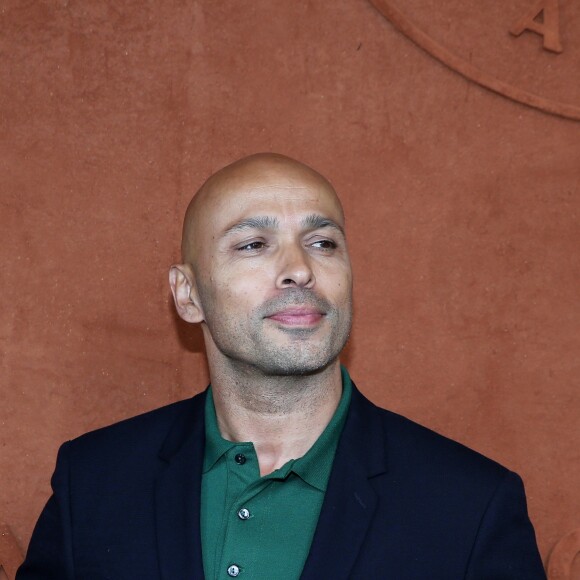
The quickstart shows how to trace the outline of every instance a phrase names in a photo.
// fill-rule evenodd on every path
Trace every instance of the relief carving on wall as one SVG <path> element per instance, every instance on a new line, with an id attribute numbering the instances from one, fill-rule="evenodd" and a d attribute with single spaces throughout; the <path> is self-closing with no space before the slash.
<path id="1" fill-rule="evenodd" d="M 401 32 L 416 44 L 448 67 L 481 86 L 520 103 L 568 119 L 580 121 L 580 84 L 579 80 L 580 62 L 580 31 L 572 28 L 580 25 L 580 10 L 577 3 L 554 0 L 513 0 L 503 3 L 489 3 L 473 0 L 462 2 L 446 0 L 435 4 L 429 0 L 370 0 L 374 7 Z M 530 37 L 538 37 L 538 43 L 530 43 Z"/>
<path id="2" fill-rule="evenodd" d="M 514 24 L 509 30 L 512 35 L 517 36 L 521 35 L 526 30 L 535 32 L 543 37 L 543 49 L 557 53 L 561 53 L 563 50 L 560 38 L 559 9 L 559 0 L 539 0 L 536 4 L 531 6 L 531 9 L 526 11 Z"/>

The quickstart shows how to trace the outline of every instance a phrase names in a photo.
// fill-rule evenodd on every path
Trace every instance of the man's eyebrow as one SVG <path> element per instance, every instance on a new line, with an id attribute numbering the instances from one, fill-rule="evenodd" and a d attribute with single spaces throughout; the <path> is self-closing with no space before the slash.
<path id="1" fill-rule="evenodd" d="M 305 228 L 314 230 L 315 229 L 324 228 L 328 227 L 336 229 L 344 236 L 345 233 L 343 227 L 334 221 L 330 219 L 320 215 L 316 214 L 311 214 L 302 220 L 302 224 Z"/>
<path id="2" fill-rule="evenodd" d="M 224 235 L 228 235 L 232 233 L 249 229 L 257 229 L 261 230 L 268 229 L 277 229 L 279 226 L 279 222 L 277 218 L 268 216 L 255 216 L 257 217 L 252 217 L 241 220 L 225 230 Z"/>

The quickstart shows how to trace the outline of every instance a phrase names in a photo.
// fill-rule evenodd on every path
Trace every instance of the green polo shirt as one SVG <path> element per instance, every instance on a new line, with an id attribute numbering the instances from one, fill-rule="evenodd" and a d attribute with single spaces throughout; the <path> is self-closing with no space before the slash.
<path id="1" fill-rule="evenodd" d="M 233 577 L 250 580 L 296 580 L 300 576 L 309 551 L 323 501 L 337 445 L 347 415 L 352 387 L 347 370 L 342 368 L 343 392 L 338 406 L 329 424 L 307 453 L 300 458 L 292 459 L 271 474 L 260 477 L 256 452 L 251 442 L 233 442 L 223 439 L 218 428 L 211 389 L 208 390 L 205 409 L 206 439 L 202 481 L 201 512 L 201 532 L 204 572 L 207 580 L 229 579 Z"/>

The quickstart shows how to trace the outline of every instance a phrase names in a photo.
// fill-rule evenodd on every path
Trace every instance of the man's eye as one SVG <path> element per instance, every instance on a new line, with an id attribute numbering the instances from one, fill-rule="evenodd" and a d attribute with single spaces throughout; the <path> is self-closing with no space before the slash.
<path id="1" fill-rule="evenodd" d="M 259 250 L 265 247 L 265 243 L 261 241 L 254 241 L 237 248 L 238 251 L 252 251 Z"/>
<path id="2" fill-rule="evenodd" d="M 335 249 L 337 247 L 336 243 L 330 240 L 320 240 L 313 243 L 312 246 L 320 249 L 327 250 Z"/>

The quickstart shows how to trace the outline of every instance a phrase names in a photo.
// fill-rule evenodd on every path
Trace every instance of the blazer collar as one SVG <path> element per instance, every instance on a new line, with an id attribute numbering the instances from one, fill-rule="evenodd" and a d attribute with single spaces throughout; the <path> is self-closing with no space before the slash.
<path id="1" fill-rule="evenodd" d="M 165 441 L 159 454 L 162 464 L 156 480 L 155 495 L 157 542 L 160 567 L 160 576 L 165 580 L 173 580 L 177 578 L 204 579 L 201 543 L 200 522 L 200 506 L 202 467 L 205 442 L 205 427 L 204 414 L 205 392 L 193 398 L 175 422 Z"/>
<path id="2" fill-rule="evenodd" d="M 322 578 L 345 579 L 349 576 L 377 507 L 377 496 L 368 480 L 387 472 L 387 459 L 385 438 L 382 422 L 375 406 L 364 397 L 353 384 L 351 404 L 345 425 L 338 445 L 328 486 L 310 551 L 300 580 L 318 580 Z"/>

